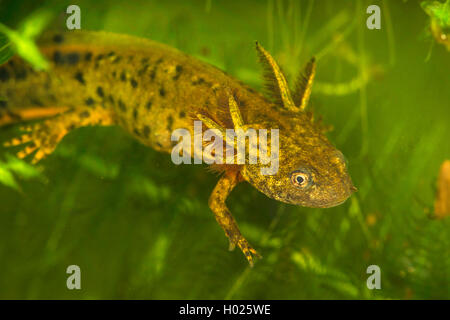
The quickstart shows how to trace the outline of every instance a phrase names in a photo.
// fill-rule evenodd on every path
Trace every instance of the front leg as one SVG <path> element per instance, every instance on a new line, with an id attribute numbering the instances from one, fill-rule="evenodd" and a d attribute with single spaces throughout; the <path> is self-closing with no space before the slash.
<path id="1" fill-rule="evenodd" d="M 217 221 L 224 231 L 230 242 L 230 249 L 234 249 L 235 245 L 239 247 L 246 257 L 251 266 L 253 267 L 254 259 L 262 257 L 252 248 L 248 242 L 242 235 L 234 218 L 225 203 L 228 196 L 232 190 L 242 179 L 240 175 L 239 171 L 226 171 L 220 179 L 214 189 L 209 199 L 209 207 L 213 212 Z"/>

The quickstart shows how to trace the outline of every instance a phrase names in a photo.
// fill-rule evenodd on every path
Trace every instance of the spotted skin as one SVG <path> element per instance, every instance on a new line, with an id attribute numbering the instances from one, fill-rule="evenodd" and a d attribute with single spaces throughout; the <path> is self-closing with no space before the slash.
<path id="1" fill-rule="evenodd" d="M 173 129 L 186 128 L 194 137 L 194 120 L 204 120 L 203 131 L 211 127 L 221 130 L 243 128 L 280 129 L 279 171 L 273 175 L 261 175 L 261 164 L 212 164 L 211 168 L 223 173 L 209 199 L 209 205 L 217 221 L 230 241 L 230 248 L 239 247 L 251 265 L 259 255 L 242 235 L 235 220 L 226 205 L 226 199 L 237 184 L 245 180 L 271 198 L 291 204 L 313 207 L 329 207 L 342 203 L 354 190 L 343 155 L 333 147 L 309 113 L 303 110 L 309 97 L 315 66 L 313 59 L 295 94 L 290 93 L 285 79 L 274 59 L 257 43 L 257 49 L 266 71 L 267 81 L 273 99 L 269 99 L 220 70 L 167 46 L 149 40 L 103 32 L 72 31 L 64 33 L 44 36 L 39 42 L 40 48 L 51 64 L 50 72 L 36 71 L 16 57 L 0 67 L 0 98 L 0 125 L 24 121 L 41 117 L 44 121 L 23 128 L 24 134 L 4 144 L 11 147 L 24 146 L 18 153 L 19 158 L 30 156 L 34 164 L 49 155 L 68 132 L 84 126 L 119 126 L 144 144 L 162 152 L 171 153 L 173 145 L 171 137 Z M 294 177 L 299 171 L 309 180 L 307 185 L 300 187 Z M 301 105 L 297 106 L 292 97 L 300 97 Z"/>

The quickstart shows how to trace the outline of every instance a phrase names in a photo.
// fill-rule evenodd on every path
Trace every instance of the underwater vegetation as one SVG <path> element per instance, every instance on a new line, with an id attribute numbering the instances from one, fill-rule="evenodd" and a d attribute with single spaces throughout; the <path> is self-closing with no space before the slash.
<path id="1" fill-rule="evenodd" d="M 101 30 L 138 36 L 167 44 L 221 69 L 261 93 L 264 85 L 254 46 L 256 39 L 271 53 L 283 70 L 289 83 L 294 83 L 300 69 L 314 56 L 317 67 L 308 109 L 325 130 L 330 141 L 345 155 L 353 182 L 358 189 L 345 203 L 333 208 L 309 208 L 281 203 L 267 197 L 248 184 L 238 185 L 227 202 L 247 240 L 264 256 L 251 269 L 237 250 L 229 252 L 227 243 L 208 206 L 208 198 L 217 181 L 217 175 L 208 171 L 204 165 L 173 165 L 169 155 L 148 148 L 117 127 L 84 127 L 69 133 L 51 155 L 33 166 L 30 158 L 18 159 L 15 155 L 19 149 L 0 147 L 0 298 L 76 298 L 93 299 L 116 298 L 159 299 L 446 299 L 450 298 L 450 221 L 445 213 L 434 213 L 437 203 L 445 203 L 447 174 L 440 167 L 450 156 L 450 98 L 449 81 L 450 59 L 447 41 L 448 1 L 288 1 L 197 1 L 76 1 L 81 10 L 81 29 Z M 34 41 L 46 31 L 66 32 L 67 6 L 74 3 L 59 1 L 36 2 L 7 0 L 0 2 L 0 63 L 7 63 L 15 53 L 36 70 L 49 70 L 49 64 Z M 82 274 L 82 290 L 67 290 L 67 268 L 78 264 Z M 366 7 L 376 3 L 381 9 L 381 29 L 368 30 Z M 367 286 L 367 267 L 378 265 L 381 271 L 381 289 L 370 290 Z M 20 125 L 0 126 L 0 142 L 5 142 L 21 135 Z M 0 96 L 0 110 L 8 98 Z"/>
<path id="2" fill-rule="evenodd" d="M 450 32 L 450 1 L 446 0 L 445 2 L 433 1 L 422 1 L 421 5 L 425 12 L 429 15 L 430 19 L 430 24 L 429 29 L 436 42 L 444 45 L 450 52 L 450 38 L 449 40 Z"/>

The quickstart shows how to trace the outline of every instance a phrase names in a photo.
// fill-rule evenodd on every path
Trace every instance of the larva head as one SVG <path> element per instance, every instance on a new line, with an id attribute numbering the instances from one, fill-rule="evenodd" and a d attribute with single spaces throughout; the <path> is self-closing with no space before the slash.
<path id="1" fill-rule="evenodd" d="M 268 196 L 282 202 L 309 207 L 332 207 L 342 203 L 356 190 L 348 173 L 346 161 L 342 153 L 331 145 L 324 135 L 301 114 L 283 119 L 289 123 L 279 130 L 278 155 L 278 163 L 276 168 L 275 157 L 271 157 L 271 162 L 267 167 L 271 165 L 275 170 L 266 175 L 261 169 L 266 166 L 259 164 L 251 164 L 245 165 L 242 171 L 243 177 L 256 188 Z M 270 156 L 276 154 L 276 148 L 270 147 Z"/>
<path id="2" fill-rule="evenodd" d="M 271 146 L 271 154 L 279 148 L 277 170 L 268 175 L 261 171 L 262 165 L 246 165 L 242 171 L 244 178 L 268 196 L 277 200 L 288 203 L 310 207 L 331 207 L 343 203 L 356 189 L 353 185 L 347 170 L 346 162 L 341 152 L 334 148 L 321 131 L 304 111 L 308 102 L 315 73 L 315 58 L 310 60 L 303 72 L 299 74 L 293 95 L 291 95 L 286 79 L 275 61 L 269 53 L 257 43 L 256 48 L 265 71 L 266 85 L 277 107 L 271 115 L 272 121 L 268 121 L 267 125 L 279 127 L 277 147 Z"/>

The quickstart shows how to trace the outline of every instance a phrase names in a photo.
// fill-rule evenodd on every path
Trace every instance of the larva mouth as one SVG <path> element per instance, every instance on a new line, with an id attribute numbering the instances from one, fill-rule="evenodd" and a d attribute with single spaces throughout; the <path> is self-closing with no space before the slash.
<path id="1" fill-rule="evenodd" d="M 312 200 L 309 204 L 305 205 L 308 207 L 319 208 L 328 208 L 337 206 L 343 204 L 353 193 L 357 191 L 357 188 L 353 184 L 349 176 L 348 178 L 337 186 L 331 191 L 324 191 L 323 196 L 320 198 Z"/>

